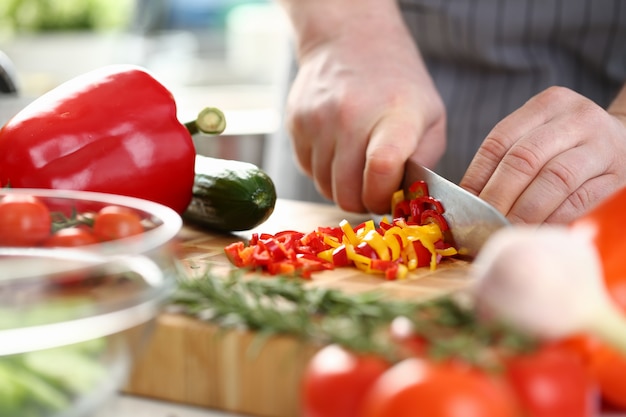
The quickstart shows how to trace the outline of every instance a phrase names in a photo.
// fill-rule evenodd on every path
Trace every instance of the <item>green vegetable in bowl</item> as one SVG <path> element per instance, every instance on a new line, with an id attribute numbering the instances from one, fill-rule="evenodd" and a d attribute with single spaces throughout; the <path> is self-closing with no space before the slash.
<path id="1" fill-rule="evenodd" d="M 44 417 L 70 408 L 76 398 L 92 390 L 106 375 L 106 368 L 98 361 L 106 346 L 104 339 L 96 339 L 87 342 L 51 349 L 15 355 L 0 357 L 0 417 Z"/>

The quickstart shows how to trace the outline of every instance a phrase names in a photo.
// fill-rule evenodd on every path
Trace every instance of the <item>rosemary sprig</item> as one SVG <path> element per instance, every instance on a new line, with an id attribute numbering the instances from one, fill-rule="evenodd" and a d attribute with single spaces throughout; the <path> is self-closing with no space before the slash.
<path id="1" fill-rule="evenodd" d="M 182 277 L 171 303 L 184 313 L 228 328 L 241 327 L 257 331 L 266 336 L 273 334 L 287 334 L 318 344 L 338 343 L 357 351 L 374 352 L 395 360 L 399 351 L 390 338 L 388 333 L 391 322 L 398 317 L 405 317 L 411 320 L 416 334 L 427 342 L 428 354 L 434 358 L 446 358 L 455 357 L 480 366 L 493 366 L 495 352 L 507 354 L 523 351 L 534 345 L 534 340 L 499 323 L 481 321 L 471 306 L 455 298 L 448 296 L 421 303 L 388 299 L 375 292 L 349 294 L 333 289 L 305 286 L 306 281 L 286 277 L 271 278 L 259 277 L 251 278 L 236 270 L 225 276 L 214 276 L 209 269 L 205 275 L 193 278 Z"/>

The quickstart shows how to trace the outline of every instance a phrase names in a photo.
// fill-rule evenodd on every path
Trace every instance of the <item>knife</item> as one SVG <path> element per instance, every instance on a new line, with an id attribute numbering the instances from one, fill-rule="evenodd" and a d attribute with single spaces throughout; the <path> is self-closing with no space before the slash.
<path id="1" fill-rule="evenodd" d="M 442 202 L 445 211 L 443 215 L 449 225 L 453 241 L 460 255 L 468 256 L 472 258 L 476 256 L 483 245 L 494 232 L 501 228 L 510 226 L 510 223 L 503 214 L 480 198 L 432 171 L 414 162 L 408 161 L 403 182 L 405 192 L 411 184 L 418 180 L 425 181 L 428 186 L 429 194 Z"/>

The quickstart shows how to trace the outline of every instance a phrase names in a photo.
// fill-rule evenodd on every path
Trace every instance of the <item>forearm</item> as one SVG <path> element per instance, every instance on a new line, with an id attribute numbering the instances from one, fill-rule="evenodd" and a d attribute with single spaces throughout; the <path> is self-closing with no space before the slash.
<path id="1" fill-rule="evenodd" d="M 293 26 L 298 56 L 306 55 L 308 51 L 323 43 L 346 36 L 373 35 L 380 38 L 384 38 L 389 35 L 393 38 L 399 33 L 406 34 L 407 30 L 402 19 L 396 0 L 363 0 L 356 2 L 349 0 L 277 0 L 283 6 Z"/>

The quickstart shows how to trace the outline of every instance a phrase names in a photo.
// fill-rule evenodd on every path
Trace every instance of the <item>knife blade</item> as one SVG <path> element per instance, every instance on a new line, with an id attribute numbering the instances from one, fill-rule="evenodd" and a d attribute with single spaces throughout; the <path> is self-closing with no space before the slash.
<path id="1" fill-rule="evenodd" d="M 405 191 L 417 180 L 421 180 L 427 183 L 430 195 L 440 200 L 444 208 L 443 215 L 449 225 L 455 246 L 461 255 L 465 255 L 473 258 L 477 255 L 483 245 L 494 232 L 503 227 L 510 226 L 510 223 L 503 214 L 480 198 L 432 171 L 410 160 L 406 167 L 403 186 Z"/>

